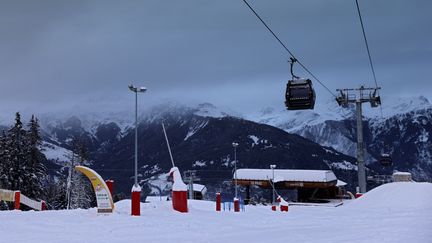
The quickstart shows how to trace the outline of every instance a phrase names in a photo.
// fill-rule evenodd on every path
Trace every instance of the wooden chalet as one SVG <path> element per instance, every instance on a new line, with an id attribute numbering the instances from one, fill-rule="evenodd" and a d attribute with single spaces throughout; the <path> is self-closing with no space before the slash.
<path id="1" fill-rule="evenodd" d="M 250 200 L 250 186 L 257 186 L 266 189 L 272 189 L 270 180 L 273 180 L 276 190 L 297 190 L 297 196 L 296 201 L 304 202 L 309 201 L 316 201 L 322 199 L 335 199 L 340 193 L 338 182 L 338 180 L 335 175 L 331 170 L 305 170 L 283 169 L 239 169 L 236 171 L 237 177 L 237 184 L 246 187 L 246 195 L 245 204 Z M 235 180 L 235 172 L 233 178 L 233 184 Z"/>

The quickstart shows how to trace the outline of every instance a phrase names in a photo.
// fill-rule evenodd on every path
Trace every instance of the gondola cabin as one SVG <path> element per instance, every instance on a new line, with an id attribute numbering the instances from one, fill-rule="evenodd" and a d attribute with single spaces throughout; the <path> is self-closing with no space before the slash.
<path id="1" fill-rule="evenodd" d="M 287 84 L 286 92 L 285 97 L 285 104 L 288 110 L 297 110 L 314 109 L 315 101 L 315 92 L 312 86 L 312 81 L 309 79 L 300 79 L 296 80 L 289 80 Z"/>
<path id="2" fill-rule="evenodd" d="M 392 164 L 392 159 L 390 155 L 388 154 L 381 154 L 380 160 L 379 161 L 382 166 L 391 166 Z"/>

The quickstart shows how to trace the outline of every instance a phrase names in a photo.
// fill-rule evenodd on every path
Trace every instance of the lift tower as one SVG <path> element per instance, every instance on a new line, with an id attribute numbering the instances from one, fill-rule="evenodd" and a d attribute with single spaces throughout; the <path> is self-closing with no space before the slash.
<path id="1" fill-rule="evenodd" d="M 355 103 L 356 107 L 357 129 L 357 155 L 358 175 L 359 193 L 366 193 L 366 175 L 365 171 L 364 150 L 363 134 L 362 117 L 362 104 L 368 102 L 370 103 L 373 108 L 381 105 L 381 101 L 380 96 L 376 93 L 381 87 L 369 88 L 365 88 L 364 86 L 360 86 L 360 88 L 352 89 L 337 89 L 338 92 L 340 92 L 340 96 L 336 98 L 337 103 L 344 108 L 348 108 L 350 103 Z"/>

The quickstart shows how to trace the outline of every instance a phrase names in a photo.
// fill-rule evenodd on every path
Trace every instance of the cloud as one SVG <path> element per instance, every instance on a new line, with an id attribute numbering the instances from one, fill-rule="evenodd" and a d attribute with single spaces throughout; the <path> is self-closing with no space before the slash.
<path id="1" fill-rule="evenodd" d="M 110 107 L 126 107 L 128 103 L 128 92 L 125 87 L 131 82 L 149 87 L 148 98 L 150 103 L 165 99 L 190 99 L 206 101 L 251 111 L 270 105 L 281 105 L 286 80 L 290 77 L 286 53 L 244 5 L 241 1 L 191 1 L 52 1 L 6 1 L 0 10 L 0 86 L 0 110 L 16 110 L 21 109 L 38 110 L 70 109 L 81 105 L 90 110 L 97 109 L 103 104 L 117 103 Z M 301 61 L 332 90 L 364 84 L 373 85 L 372 79 L 354 3 L 340 0 L 321 1 L 315 0 L 294 2 L 278 0 L 269 2 L 255 1 L 250 2 Z M 429 83 L 432 45 L 432 34 L 429 30 L 432 18 L 428 11 L 432 6 L 431 1 L 394 1 L 390 3 L 371 1 L 360 1 L 378 80 L 384 89 L 382 94 L 403 95 L 423 93 L 427 96 L 432 94 L 432 87 Z M 315 82 L 318 97 L 330 97 L 329 93 Z M 295 72 L 303 76 L 308 76 L 297 67 Z"/>

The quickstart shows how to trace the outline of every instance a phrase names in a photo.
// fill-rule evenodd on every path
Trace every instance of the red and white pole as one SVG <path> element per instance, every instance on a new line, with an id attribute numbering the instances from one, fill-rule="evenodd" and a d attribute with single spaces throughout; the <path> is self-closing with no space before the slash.
<path id="1" fill-rule="evenodd" d="M 171 168 L 169 175 L 173 177 L 172 196 L 172 201 L 173 209 L 182 213 L 186 213 L 188 212 L 187 195 L 187 187 L 182 180 L 181 175 L 178 168 L 176 167 Z"/>
<path id="2" fill-rule="evenodd" d="M 221 195 L 219 191 L 217 194 L 216 192 L 216 211 L 221 211 Z"/>
<path id="3" fill-rule="evenodd" d="M 289 203 L 282 198 L 283 197 L 279 196 L 278 195 L 277 200 L 279 203 L 280 207 L 280 211 L 283 212 L 288 212 L 289 207 Z"/>
<path id="4" fill-rule="evenodd" d="M 131 199 L 132 197 L 131 204 L 131 215 L 134 216 L 140 216 L 140 198 L 141 188 L 138 184 L 137 186 L 133 186 L 132 190 L 132 194 Z"/>

